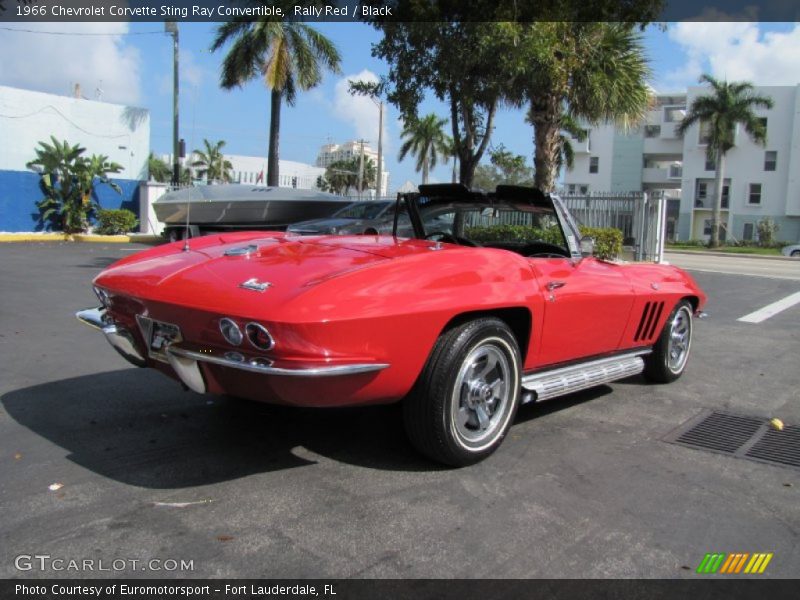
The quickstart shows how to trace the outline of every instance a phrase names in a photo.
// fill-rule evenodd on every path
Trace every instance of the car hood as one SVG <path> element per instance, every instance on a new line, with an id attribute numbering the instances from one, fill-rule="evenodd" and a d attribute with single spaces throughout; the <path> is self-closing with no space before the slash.
<path id="1" fill-rule="evenodd" d="M 251 315 L 255 307 L 273 307 L 282 305 L 308 290 L 335 277 L 406 256 L 429 252 L 430 242 L 415 240 L 401 240 L 386 236 L 329 236 L 310 239 L 291 236 L 274 236 L 228 242 L 224 236 L 200 238 L 190 241 L 188 251 L 183 251 L 181 242 L 128 258 L 107 268 L 95 280 L 95 284 L 110 293 L 206 310 L 237 314 L 244 309 Z M 241 286 L 248 281 L 258 284 L 268 284 L 262 292 Z"/>

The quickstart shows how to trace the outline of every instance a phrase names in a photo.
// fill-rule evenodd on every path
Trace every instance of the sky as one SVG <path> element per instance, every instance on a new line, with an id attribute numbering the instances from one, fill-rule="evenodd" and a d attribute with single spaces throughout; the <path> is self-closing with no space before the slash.
<path id="1" fill-rule="evenodd" d="M 75 83 L 80 83 L 86 98 L 144 107 L 151 111 L 151 148 L 157 155 L 171 152 L 172 120 L 172 40 L 158 23 L 26 23 L 24 29 L 79 34 L 61 35 L 0 30 L 0 55 L 27 58 L 0 61 L 0 84 L 70 96 Z M 685 22 L 649 27 L 643 37 L 652 72 L 651 85 L 660 92 L 683 91 L 705 72 L 731 80 L 748 80 L 758 85 L 797 85 L 800 81 L 800 25 L 795 23 L 719 23 Z M 364 138 L 377 147 L 378 109 L 369 99 L 347 94 L 348 79 L 375 80 L 388 72 L 388 65 L 371 56 L 371 48 L 381 34 L 363 23 L 322 23 L 315 25 L 336 44 L 342 56 L 341 74 L 328 74 L 317 88 L 300 94 L 294 107 L 283 105 L 280 146 L 280 158 L 313 164 L 321 144 Z M 180 24 L 181 55 L 180 136 L 186 140 L 187 150 L 201 147 L 204 139 L 226 141 L 226 153 L 266 157 L 269 116 L 269 94 L 262 81 L 253 81 L 243 87 L 229 91 L 219 88 L 219 73 L 223 52 L 211 53 L 209 49 L 217 24 L 185 23 Z M 390 174 L 390 193 L 407 181 L 419 182 L 412 158 L 397 161 L 402 125 L 395 107 L 386 107 L 383 154 Z M 491 146 L 501 145 L 533 161 L 532 131 L 521 110 L 501 109 L 497 118 Z M 429 96 L 420 108 L 420 114 L 448 115 L 447 107 Z M 450 168 L 445 164 L 432 171 L 432 181 L 450 181 Z"/>

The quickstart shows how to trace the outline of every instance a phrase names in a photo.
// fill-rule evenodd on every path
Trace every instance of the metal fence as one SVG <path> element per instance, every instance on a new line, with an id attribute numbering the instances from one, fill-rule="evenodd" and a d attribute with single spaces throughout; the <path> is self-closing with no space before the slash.
<path id="1" fill-rule="evenodd" d="M 623 232 L 623 244 L 632 248 L 634 260 L 661 262 L 663 255 L 666 221 L 666 200 L 661 192 L 634 192 L 632 193 L 610 193 L 564 194 L 560 196 L 565 205 L 580 224 L 589 227 L 616 228 Z"/>

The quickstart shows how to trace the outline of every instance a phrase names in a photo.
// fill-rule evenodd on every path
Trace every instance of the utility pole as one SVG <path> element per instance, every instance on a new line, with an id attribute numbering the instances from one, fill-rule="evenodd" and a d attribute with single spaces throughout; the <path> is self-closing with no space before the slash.
<path id="1" fill-rule="evenodd" d="M 382 149 L 383 127 L 383 119 L 384 105 L 383 101 L 378 101 L 379 107 L 379 121 L 378 144 L 378 152 L 376 172 L 376 199 L 380 199 L 382 190 L 382 166 L 383 156 Z"/>
<path id="2" fill-rule="evenodd" d="M 362 198 L 362 193 L 364 169 L 364 146 L 365 140 L 359 140 L 360 146 L 360 155 L 358 177 L 358 197 L 360 201 Z"/>
<path id="3" fill-rule="evenodd" d="M 172 184 L 177 187 L 180 182 L 180 156 L 179 133 L 179 33 L 177 23 L 173 21 L 167 21 L 165 24 L 165 32 L 172 35 L 173 39 L 173 167 Z"/>

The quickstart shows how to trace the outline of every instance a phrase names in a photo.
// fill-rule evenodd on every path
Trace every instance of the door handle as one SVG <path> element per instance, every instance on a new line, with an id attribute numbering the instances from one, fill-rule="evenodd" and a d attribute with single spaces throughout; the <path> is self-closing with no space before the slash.
<path id="1" fill-rule="evenodd" d="M 567 283 L 563 281 L 549 281 L 546 286 L 548 291 L 552 291 L 556 289 L 564 287 Z"/>

